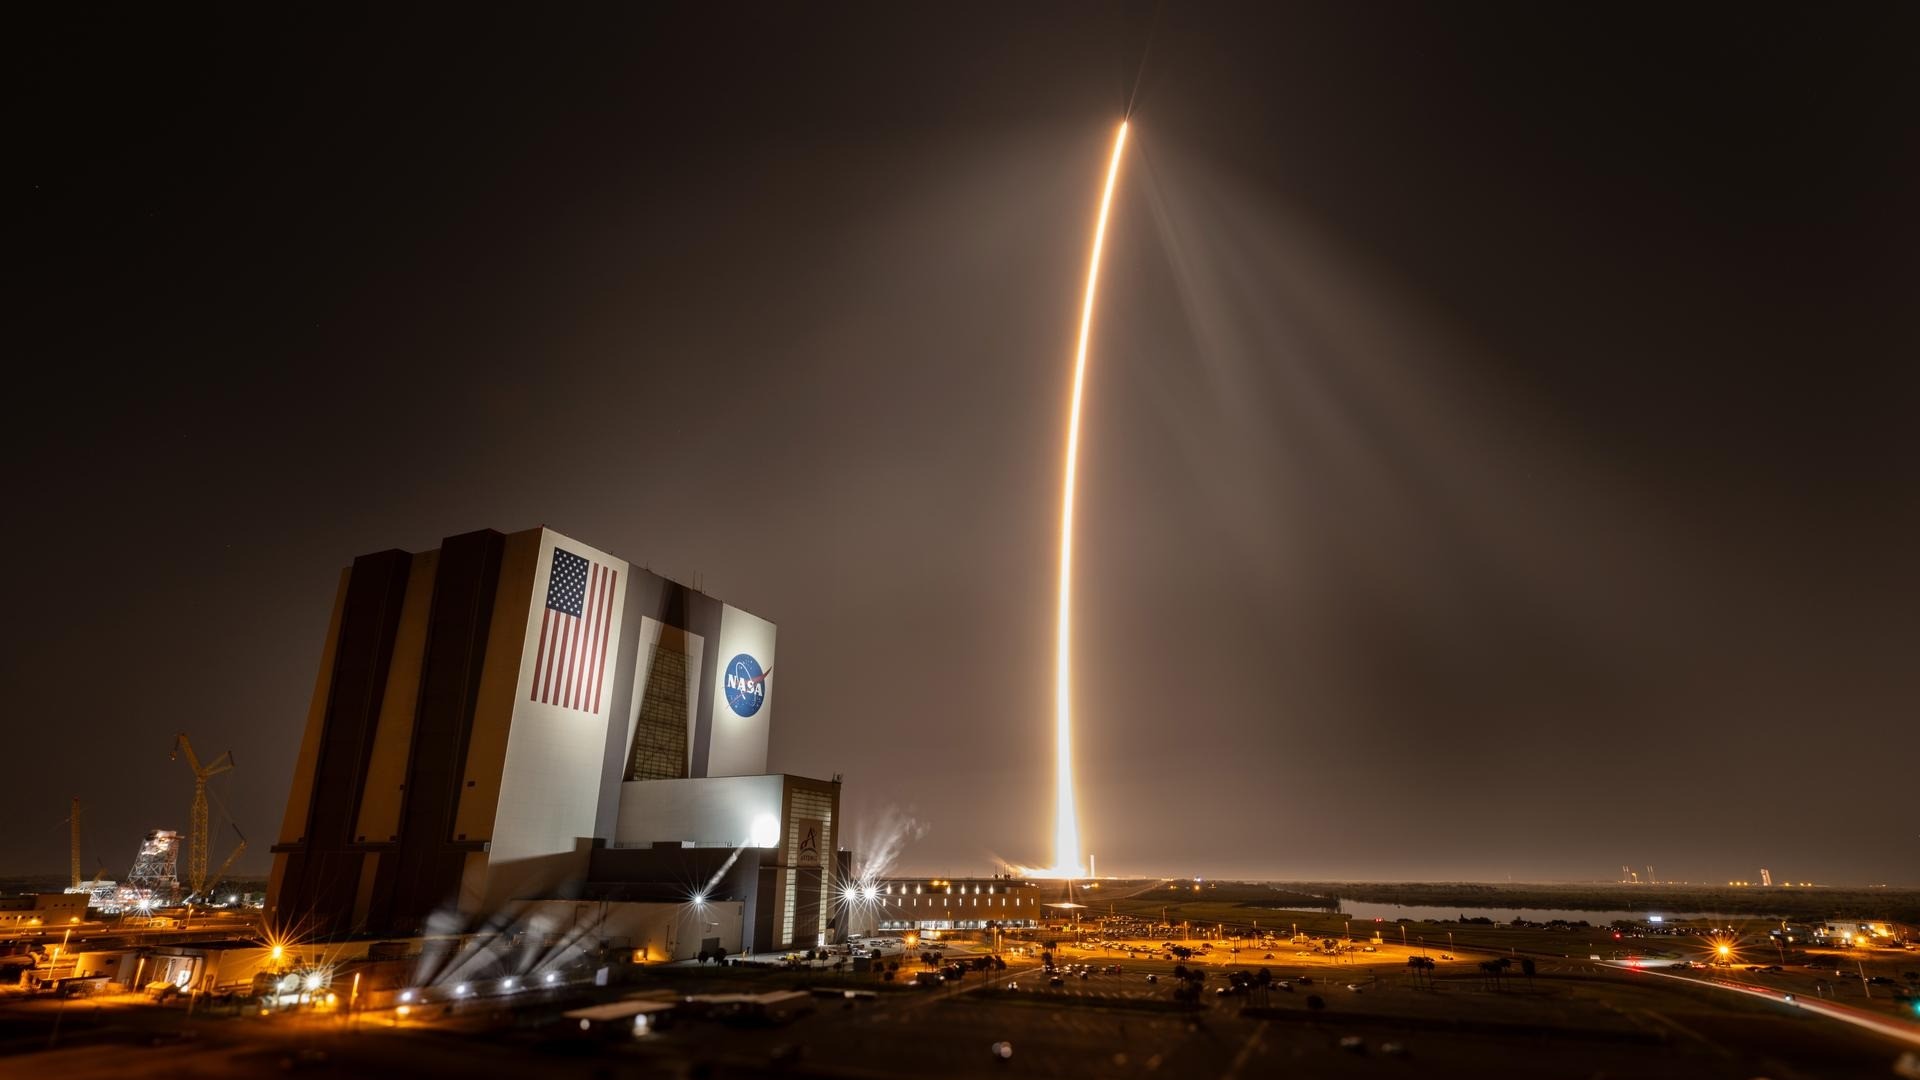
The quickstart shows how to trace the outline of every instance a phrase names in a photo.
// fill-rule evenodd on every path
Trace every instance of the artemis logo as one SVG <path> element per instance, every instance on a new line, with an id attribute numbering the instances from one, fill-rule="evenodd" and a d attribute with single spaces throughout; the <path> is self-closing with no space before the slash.
<path id="1" fill-rule="evenodd" d="M 743 653 L 735 656 L 727 665 L 724 685 L 728 706 L 740 717 L 749 718 L 755 715 L 764 702 L 766 694 L 765 681 L 771 670 L 763 672 L 759 664 L 751 655 Z"/>

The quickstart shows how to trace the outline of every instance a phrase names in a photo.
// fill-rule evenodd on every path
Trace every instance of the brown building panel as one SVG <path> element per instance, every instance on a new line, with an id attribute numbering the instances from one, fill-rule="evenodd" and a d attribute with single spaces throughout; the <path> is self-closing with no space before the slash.
<path id="1" fill-rule="evenodd" d="M 492 614 L 476 696 L 464 775 L 454 821 L 454 836 L 474 840 L 491 840 L 514 712 L 518 697 L 527 619 L 542 531 L 536 528 L 505 536 L 497 583 L 497 599 Z"/>
<path id="2" fill-rule="evenodd" d="M 292 780 L 278 843 L 291 845 L 305 835 L 307 816 L 310 805 L 315 764 L 329 698 L 341 624 L 351 577 L 351 569 L 341 569 L 315 685 Z"/>
<path id="3" fill-rule="evenodd" d="M 356 843 L 392 843 L 397 839 L 414 718 L 420 691 L 420 677 L 424 658 L 427 624 L 438 561 L 438 550 L 413 555 L 407 584 L 361 800 L 354 833 Z"/>
<path id="4" fill-rule="evenodd" d="M 387 551 L 357 558 L 351 571 L 339 624 L 327 700 L 315 755 L 304 826 L 291 844 L 283 846 L 288 858 L 268 915 L 281 923 L 319 932 L 340 931 L 353 910 L 362 861 L 351 832 L 357 811 L 410 570 L 412 557 L 402 551 Z"/>
<path id="5" fill-rule="evenodd" d="M 369 929 L 381 933 L 416 932 L 458 892 L 469 845 L 453 835 L 454 816 L 465 777 L 465 761 L 491 623 L 505 537 L 496 531 L 485 530 L 444 539 L 430 608 L 419 707 L 414 728 L 397 850 L 381 860 L 381 876 L 369 915 Z"/>

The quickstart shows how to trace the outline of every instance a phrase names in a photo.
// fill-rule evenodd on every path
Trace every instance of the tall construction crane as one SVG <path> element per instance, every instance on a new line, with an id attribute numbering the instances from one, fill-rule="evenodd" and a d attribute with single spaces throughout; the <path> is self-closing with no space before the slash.
<path id="1" fill-rule="evenodd" d="M 188 882 L 193 895 L 203 893 L 206 884 L 210 843 L 208 821 L 207 780 L 212 776 L 234 769 L 231 752 L 227 751 L 203 766 L 193 750 L 186 734 L 178 732 L 170 760 L 178 759 L 183 752 L 195 778 L 195 794 L 191 811 Z"/>
<path id="2" fill-rule="evenodd" d="M 80 826 L 81 806 L 78 796 L 71 799 L 71 811 L 69 820 L 71 833 L 70 856 L 70 865 L 71 887 L 78 888 L 81 883 L 81 830 Z"/>

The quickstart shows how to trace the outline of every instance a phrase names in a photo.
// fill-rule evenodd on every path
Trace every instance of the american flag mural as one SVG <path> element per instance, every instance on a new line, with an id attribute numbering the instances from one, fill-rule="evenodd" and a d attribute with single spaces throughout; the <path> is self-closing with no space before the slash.
<path id="1" fill-rule="evenodd" d="M 556 547 L 553 552 L 549 586 L 544 610 L 530 699 L 588 713 L 598 713 L 617 574 L 612 568 Z"/>

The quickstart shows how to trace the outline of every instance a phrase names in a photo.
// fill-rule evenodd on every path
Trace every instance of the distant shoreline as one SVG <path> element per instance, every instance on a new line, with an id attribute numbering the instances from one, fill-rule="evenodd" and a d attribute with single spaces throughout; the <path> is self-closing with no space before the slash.
<path id="1" fill-rule="evenodd" d="M 1433 907 L 1455 906 L 1500 909 L 1561 909 L 1712 912 L 1717 914 L 1808 921 L 1837 917 L 1873 917 L 1920 924 L 1920 889 L 1872 888 L 1831 886 L 1781 887 L 1598 883 L 1584 884 L 1393 883 L 1339 882 L 1263 882 L 1279 893 L 1297 893 L 1365 903 Z"/>

